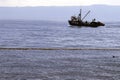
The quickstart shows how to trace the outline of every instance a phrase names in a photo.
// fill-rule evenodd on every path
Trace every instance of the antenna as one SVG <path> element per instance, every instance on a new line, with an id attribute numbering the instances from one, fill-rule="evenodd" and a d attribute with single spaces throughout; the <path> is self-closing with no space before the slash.
<path id="1" fill-rule="evenodd" d="M 82 19 L 83 21 L 86 17 L 90 12 L 90 9 Z"/>

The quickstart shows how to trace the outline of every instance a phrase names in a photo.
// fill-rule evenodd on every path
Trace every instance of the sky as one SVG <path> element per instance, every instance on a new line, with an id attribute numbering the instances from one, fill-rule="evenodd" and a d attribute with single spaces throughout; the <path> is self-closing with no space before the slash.
<path id="1" fill-rule="evenodd" d="M 84 6 L 89 5 L 101 4 L 106 5 L 120 5 L 120 0 L 0 0 L 0 6 L 4 6 L 2 7 L 6 6 L 9 7 L 10 6 L 14 6 L 12 7 L 16 6 L 20 7 L 19 6 L 21 7 L 22 6 L 82 6 L 86 5 Z"/>

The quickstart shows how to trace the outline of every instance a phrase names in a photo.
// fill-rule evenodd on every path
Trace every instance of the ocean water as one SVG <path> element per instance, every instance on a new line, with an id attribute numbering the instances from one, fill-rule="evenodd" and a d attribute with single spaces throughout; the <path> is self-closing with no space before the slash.
<path id="1" fill-rule="evenodd" d="M 118 22 L 110 23 L 106 23 L 106 26 L 102 26 L 97 28 L 85 27 L 77 28 L 79 27 L 70 27 L 68 23 L 67 22 L 41 21 L 13 21 L 7 20 L 5 21 L 0 21 L 0 76 L 0 80 L 120 80 L 120 40 L 120 23 Z M 53 50 L 44 50 L 46 49 L 40 50 L 33 50 L 30 48 L 84 48 L 86 49 L 72 50 Z M 29 50 L 24 50 L 24 48 L 29 48 Z M 1 49 L 1 48 L 6 48 L 5 50 Z M 17 48 L 19 49 L 14 49 L 12 48 Z M 87 49 L 89 48 L 94 48 L 92 49 Z M 118 48 L 116 49 L 111 49 L 113 48 Z M 97 48 L 101 48 L 102 49 L 97 49 Z M 13 49 L 8 49 L 11 48 Z"/>
<path id="2" fill-rule="evenodd" d="M 120 48 L 120 24 L 119 22 L 111 23 L 106 23 L 105 22 L 106 26 L 102 26 L 97 28 L 85 27 L 80 28 L 74 27 L 70 27 L 67 21 L 65 22 L 46 21 L 13 21 L 8 20 L 4 21 L 0 21 L 0 47 L 4 48 L 11 47 L 29 47 L 36 48 L 34 47 L 44 48 L 55 47 L 62 48 L 66 47 L 79 48 Z"/>

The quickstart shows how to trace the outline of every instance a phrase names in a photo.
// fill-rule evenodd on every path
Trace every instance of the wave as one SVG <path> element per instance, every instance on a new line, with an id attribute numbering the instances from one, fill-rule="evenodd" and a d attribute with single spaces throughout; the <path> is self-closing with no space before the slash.
<path id="1" fill-rule="evenodd" d="M 0 48 L 0 50 L 120 50 L 120 48 Z"/>

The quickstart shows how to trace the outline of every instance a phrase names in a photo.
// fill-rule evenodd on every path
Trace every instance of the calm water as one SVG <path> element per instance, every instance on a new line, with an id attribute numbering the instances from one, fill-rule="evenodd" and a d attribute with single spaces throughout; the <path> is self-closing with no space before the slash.
<path id="1" fill-rule="evenodd" d="M 117 23 L 106 23 L 106 26 L 102 27 L 94 28 L 84 28 L 86 27 L 79 28 L 75 28 L 69 27 L 69 25 L 66 20 L 66 22 L 61 22 L 43 21 L 0 21 L 0 47 L 43 47 L 47 48 L 50 47 L 78 47 L 87 48 L 85 47 L 89 48 L 90 47 L 94 48 L 98 47 L 117 48 L 115 47 L 120 48 L 120 23 L 116 22 Z"/>
<path id="2" fill-rule="evenodd" d="M 120 50 L 97 50 L 93 49 L 95 50 L 0 50 L 0 80 L 120 80 Z M 69 48 L 67 47 L 74 48 L 120 48 L 120 23 L 116 22 L 117 23 L 106 23 L 106 26 L 102 27 L 94 28 L 87 27 L 89 28 L 81 27 L 83 28 L 75 28 L 69 27 L 68 23 L 67 22 L 63 22 L 41 21 L 0 21 L 0 47 L 3 48 L 8 48 L 14 47 L 16 48 L 20 47 L 22 48 L 26 47 L 39 48 L 51 48 L 55 47 L 59 48 Z M 115 56 L 114 58 L 112 57 Z"/>

